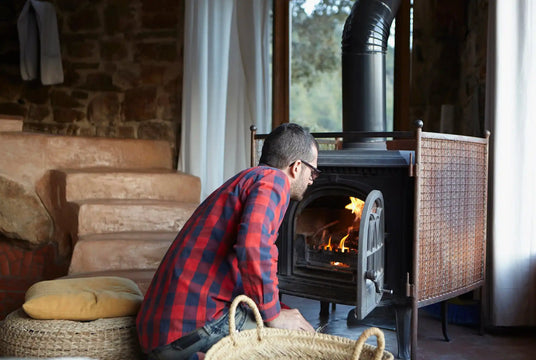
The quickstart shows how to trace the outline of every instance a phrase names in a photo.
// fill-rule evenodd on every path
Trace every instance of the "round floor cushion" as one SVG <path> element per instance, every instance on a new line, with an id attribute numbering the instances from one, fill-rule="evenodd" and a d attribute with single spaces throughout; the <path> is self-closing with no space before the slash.
<path id="1" fill-rule="evenodd" d="M 22 308 L 9 314 L 0 324 L 0 356 L 21 357 L 83 357 L 106 360 L 129 359 L 141 359 L 141 353 L 137 337 L 134 316 L 109 318 L 87 321 L 55 320 L 38 320 L 30 318 Z"/>

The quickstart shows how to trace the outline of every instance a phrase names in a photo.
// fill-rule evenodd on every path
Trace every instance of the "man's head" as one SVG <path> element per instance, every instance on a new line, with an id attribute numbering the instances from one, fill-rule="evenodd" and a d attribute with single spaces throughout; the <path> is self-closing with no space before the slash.
<path id="1" fill-rule="evenodd" d="M 261 157 L 259 163 L 278 168 L 286 172 L 289 177 L 291 184 L 291 198 L 294 200 L 301 200 L 306 189 L 311 184 L 318 174 L 316 169 L 318 153 L 318 143 L 310 133 L 299 125 L 291 123 L 281 125 L 275 129 L 268 135 L 263 144 Z"/>

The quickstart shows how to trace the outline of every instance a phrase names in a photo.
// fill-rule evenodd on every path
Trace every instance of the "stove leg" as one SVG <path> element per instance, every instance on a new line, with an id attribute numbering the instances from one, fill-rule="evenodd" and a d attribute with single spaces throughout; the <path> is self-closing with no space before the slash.
<path id="1" fill-rule="evenodd" d="M 321 301 L 320 304 L 320 316 L 323 317 L 328 317 L 330 312 L 329 309 L 329 307 L 330 303 L 325 301 Z"/>
<path id="2" fill-rule="evenodd" d="M 396 329 L 397 340 L 398 348 L 398 358 L 406 360 L 410 359 L 410 350 L 411 316 L 411 305 L 395 305 Z"/>
<path id="3" fill-rule="evenodd" d="M 442 327 L 442 331 L 444 338 L 447 342 L 450 342 L 450 338 L 449 338 L 447 330 L 448 320 L 448 305 L 447 300 L 445 300 L 441 302 L 441 315 Z"/>

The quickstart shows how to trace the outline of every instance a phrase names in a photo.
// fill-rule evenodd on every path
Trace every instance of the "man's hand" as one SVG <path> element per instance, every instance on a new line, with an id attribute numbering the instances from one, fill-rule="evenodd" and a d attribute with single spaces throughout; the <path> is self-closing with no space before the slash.
<path id="1" fill-rule="evenodd" d="M 298 330 L 315 331 L 311 324 L 307 321 L 297 309 L 281 309 L 279 316 L 273 320 L 265 323 L 269 327 L 285 329 Z"/>

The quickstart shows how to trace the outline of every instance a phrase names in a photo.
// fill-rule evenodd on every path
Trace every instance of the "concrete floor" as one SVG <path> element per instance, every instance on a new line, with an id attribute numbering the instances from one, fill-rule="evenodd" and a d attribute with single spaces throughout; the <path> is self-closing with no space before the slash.
<path id="1" fill-rule="evenodd" d="M 441 327 L 441 321 L 427 312 L 420 308 L 419 315 L 417 360 L 424 360 L 471 360 L 475 359 L 526 360 L 536 359 L 536 329 L 508 329 L 507 331 L 479 334 L 479 328 L 449 324 L 448 331 L 450 342 L 444 340 Z M 320 303 L 316 301 L 287 295 L 283 295 L 282 300 L 288 306 L 299 309 L 307 320 L 316 328 L 323 326 L 321 332 L 333 335 L 356 339 L 367 326 L 378 326 L 383 330 L 386 341 L 386 350 L 390 351 L 397 359 L 398 355 L 396 333 L 394 329 L 394 314 L 391 318 L 388 308 L 379 308 L 379 316 L 366 317 L 361 324 L 348 326 L 347 321 L 347 314 L 353 307 L 337 304 L 335 310 L 330 309 L 329 319 L 319 317 Z M 368 343 L 375 345 L 375 339 L 369 339 Z"/>

